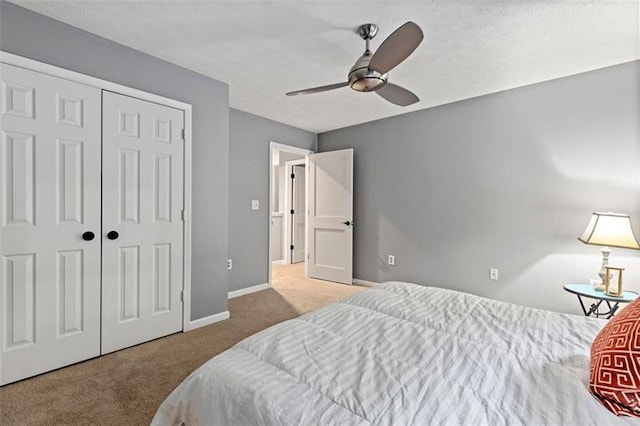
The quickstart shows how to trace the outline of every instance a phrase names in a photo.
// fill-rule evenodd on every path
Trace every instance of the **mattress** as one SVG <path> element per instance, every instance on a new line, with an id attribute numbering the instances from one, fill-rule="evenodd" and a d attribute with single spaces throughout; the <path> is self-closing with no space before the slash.
<path id="1" fill-rule="evenodd" d="M 298 318 L 281 323 L 249 337 L 201 366 L 178 386 L 161 405 L 152 421 L 154 425 L 295 425 L 299 424 L 454 425 L 538 425 L 637 425 L 637 420 L 615 416 L 597 402 L 588 391 L 590 344 L 606 321 L 529 308 L 444 289 L 397 282 L 387 282 Z"/>

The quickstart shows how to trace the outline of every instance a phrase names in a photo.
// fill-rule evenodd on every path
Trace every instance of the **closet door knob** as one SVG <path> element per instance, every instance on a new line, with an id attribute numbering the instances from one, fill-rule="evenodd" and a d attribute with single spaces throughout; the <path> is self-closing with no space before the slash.
<path id="1" fill-rule="evenodd" d="M 115 240 L 119 237 L 119 233 L 116 231 L 111 231 L 107 233 L 107 238 L 111 240 Z"/>
<path id="2" fill-rule="evenodd" d="M 93 232 L 89 231 L 82 233 L 82 239 L 86 241 L 90 241 L 94 239 L 95 235 Z"/>

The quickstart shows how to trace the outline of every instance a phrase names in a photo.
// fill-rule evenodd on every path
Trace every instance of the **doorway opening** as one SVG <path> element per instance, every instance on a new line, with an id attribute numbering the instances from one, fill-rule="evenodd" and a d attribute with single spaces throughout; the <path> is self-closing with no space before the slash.
<path id="1" fill-rule="evenodd" d="M 315 153 L 311 151 L 271 142 L 269 158 L 269 186 L 270 190 L 269 207 L 269 287 L 273 287 L 273 281 L 276 276 L 290 282 L 311 279 L 315 279 L 353 285 L 353 149 Z"/>
<path id="2" fill-rule="evenodd" d="M 274 279 L 299 279 L 305 277 L 307 272 L 306 262 L 307 252 L 305 241 L 306 193 L 306 169 L 307 157 L 312 151 L 272 142 L 270 149 L 270 186 L 269 213 L 270 217 L 269 238 L 270 255 L 269 262 L 269 288 L 273 285 Z"/>

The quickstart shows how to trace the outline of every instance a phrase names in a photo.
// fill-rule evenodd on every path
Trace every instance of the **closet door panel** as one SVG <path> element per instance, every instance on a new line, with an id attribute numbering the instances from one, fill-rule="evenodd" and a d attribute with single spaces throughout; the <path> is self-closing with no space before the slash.
<path id="1" fill-rule="evenodd" d="M 82 235 L 88 231 L 100 235 L 101 91 L 95 88 L 8 65 L 2 63 L 0 85 L 0 252 L 2 257 L 0 266 L 0 384 L 5 384 L 98 355 L 100 348 L 100 239 L 85 240 Z"/>
<path id="2" fill-rule="evenodd" d="M 182 130 L 184 126 L 183 111 L 149 102 L 105 91 L 103 97 L 103 258 L 102 354 L 110 352 L 182 330 L 183 224 L 181 214 L 183 206 L 183 149 Z"/>

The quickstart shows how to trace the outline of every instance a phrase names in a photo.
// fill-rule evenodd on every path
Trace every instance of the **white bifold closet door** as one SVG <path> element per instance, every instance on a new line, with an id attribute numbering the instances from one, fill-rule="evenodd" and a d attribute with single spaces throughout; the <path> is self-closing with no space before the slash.
<path id="1" fill-rule="evenodd" d="M 1 220 L 0 249 L 2 258 L 0 264 L 0 385 L 99 355 L 100 344 L 100 154 L 101 90 L 8 65 L 1 64 L 1 94 L 0 200 Z"/>
<path id="2" fill-rule="evenodd" d="M 183 111 L 20 68 L 1 64 L 0 93 L 0 385 L 5 384 L 182 330 L 183 248 L 183 140 L 184 118 Z"/>
<path id="3" fill-rule="evenodd" d="M 182 218 L 183 198 L 183 145 L 182 133 L 184 126 L 184 111 L 109 92 L 103 91 L 103 152 L 102 229 L 103 233 L 102 276 L 102 353 L 106 353 L 182 330 L 183 224 Z"/>

